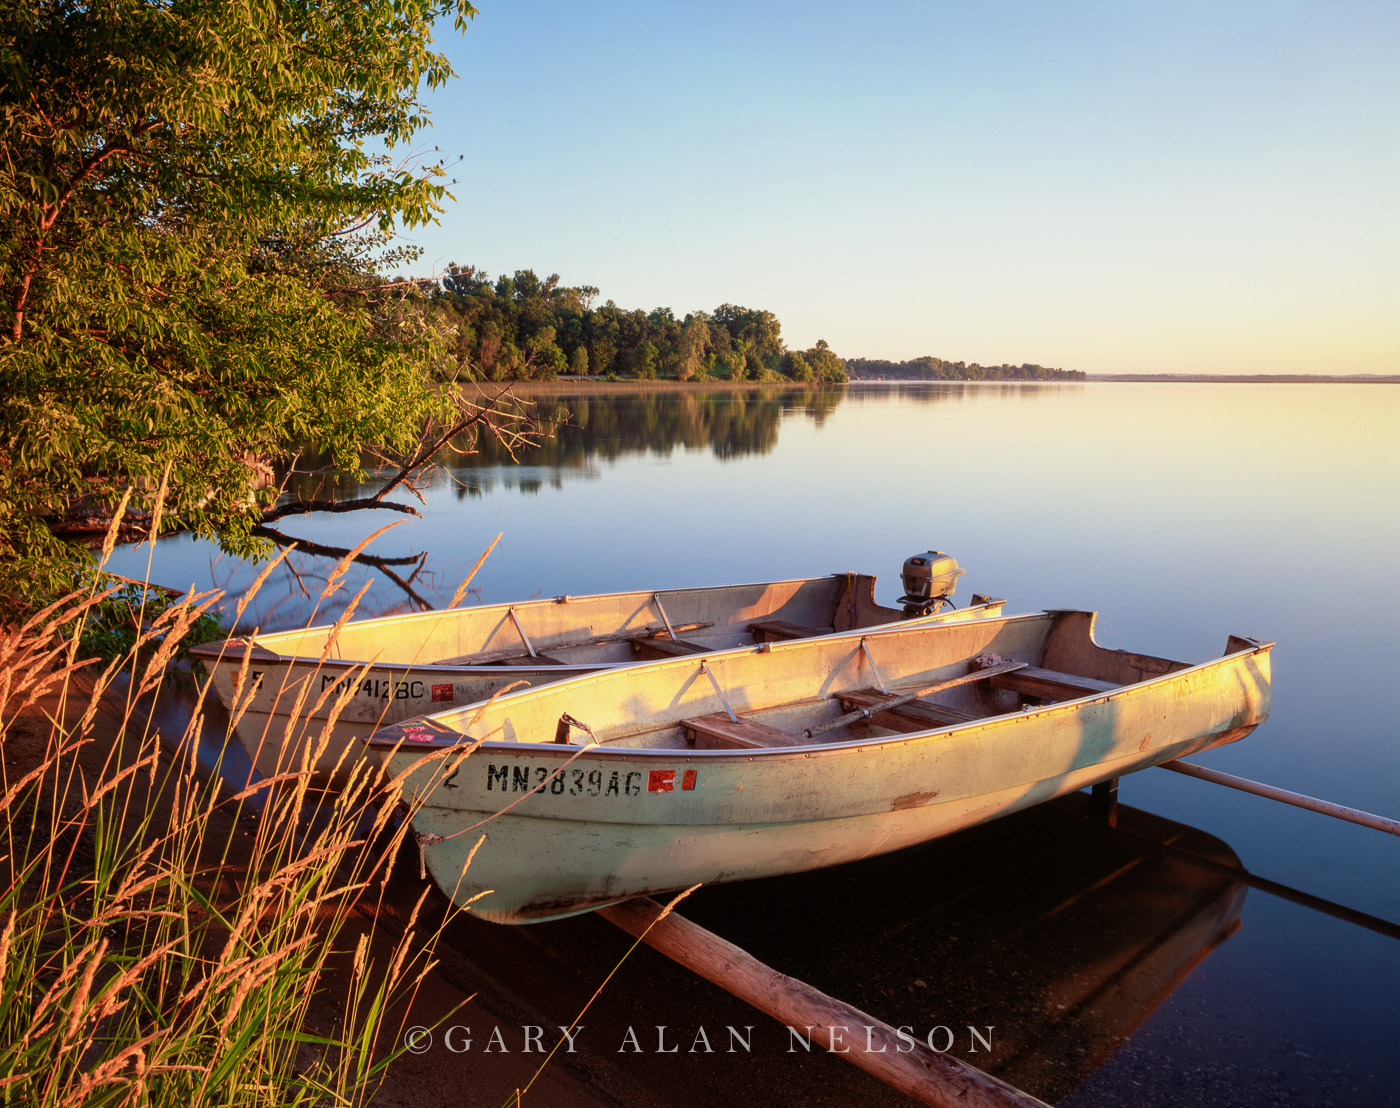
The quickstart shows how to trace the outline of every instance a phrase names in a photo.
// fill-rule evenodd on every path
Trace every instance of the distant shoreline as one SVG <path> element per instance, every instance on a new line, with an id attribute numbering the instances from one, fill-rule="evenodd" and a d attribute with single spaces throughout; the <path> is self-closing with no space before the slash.
<path id="1" fill-rule="evenodd" d="M 991 380 L 981 379 L 855 378 L 843 383 L 826 383 L 787 381 L 741 381 L 711 380 L 682 382 L 671 379 L 607 379 L 562 376 L 548 381 L 532 380 L 464 382 L 465 387 L 480 393 L 492 392 L 508 385 L 517 393 L 541 394 L 575 392 L 580 388 L 619 391 L 739 391 L 756 389 L 786 390 L 801 389 L 837 389 L 855 385 L 918 385 L 927 384 L 983 387 L 1008 385 L 1063 386 L 1100 382 L 1107 383 L 1384 384 L 1400 384 L 1400 375 L 1308 375 L 1088 374 L 1084 380 L 1075 381 L 1014 378 Z"/>
<path id="2" fill-rule="evenodd" d="M 1219 383 L 1297 383 L 1400 384 L 1400 375 L 1379 375 L 1265 374 L 1243 375 L 1167 374 L 1087 374 L 1087 380 L 1110 382 Z"/>
<path id="3" fill-rule="evenodd" d="M 844 388 L 846 383 L 826 383 L 787 381 L 759 381 L 695 380 L 682 382 L 672 379 L 587 378 L 566 376 L 561 376 L 548 380 L 536 380 L 524 379 L 462 383 L 463 387 L 482 393 L 489 393 L 508 386 L 517 393 L 529 392 L 536 394 L 575 392 L 580 388 L 625 392 L 645 391 L 662 392 L 701 391 L 736 391 L 759 388 L 778 390 L 806 389 L 811 390 Z"/>

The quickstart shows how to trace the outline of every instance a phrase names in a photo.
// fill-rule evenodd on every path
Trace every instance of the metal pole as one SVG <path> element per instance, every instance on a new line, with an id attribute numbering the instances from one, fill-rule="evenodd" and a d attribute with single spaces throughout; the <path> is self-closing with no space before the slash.
<path id="1" fill-rule="evenodd" d="M 1162 768 L 1270 799 L 1282 802 L 1395 835 L 1400 836 L 1400 821 L 1376 815 L 1355 809 L 1178 760 L 1160 763 Z"/>

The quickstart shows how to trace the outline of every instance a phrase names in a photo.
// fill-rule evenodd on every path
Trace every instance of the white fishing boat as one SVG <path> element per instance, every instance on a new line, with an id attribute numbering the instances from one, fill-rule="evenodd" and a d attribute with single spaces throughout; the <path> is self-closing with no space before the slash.
<path id="1" fill-rule="evenodd" d="M 491 697 L 507 688 L 536 685 L 628 663 L 851 630 L 905 620 L 962 620 L 998 614 L 1004 602 L 974 595 L 967 609 L 950 607 L 960 570 L 952 556 L 929 550 L 904 562 L 904 608 L 883 607 L 874 600 L 875 576 L 853 573 L 751 584 L 573 596 L 382 617 L 230 639 L 193 648 L 190 654 L 207 668 L 211 684 L 229 712 L 231 729 L 265 777 L 299 768 L 309 751 L 318 785 L 342 784 L 359 750 L 354 741 L 389 723 Z"/>
<path id="2" fill-rule="evenodd" d="M 808 870 L 901 849 L 1154 764 L 1242 738 L 1269 715 L 1271 643 L 1231 636 L 1223 656 L 1197 665 L 1097 646 L 1091 612 L 1058 612 L 851 633 L 657 662 L 583 676 L 382 729 L 368 741 L 389 772 L 403 778 L 426 867 L 447 894 L 487 919 L 511 924 L 560 917 L 637 896 L 710 883 Z"/>

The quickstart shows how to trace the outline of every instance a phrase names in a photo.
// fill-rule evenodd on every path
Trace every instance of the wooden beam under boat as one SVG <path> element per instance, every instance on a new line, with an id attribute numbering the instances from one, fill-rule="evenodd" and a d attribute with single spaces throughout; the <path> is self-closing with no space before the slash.
<path id="1" fill-rule="evenodd" d="M 797 979 L 781 974 L 730 942 L 647 899 L 636 899 L 601 909 L 599 913 L 619 928 L 788 1026 L 805 1028 L 818 1048 L 835 1053 L 894 1088 L 933 1108 L 1049 1108 L 1044 1102 L 968 1064 L 899 1033 L 893 1027 Z M 859 1028 L 864 1041 L 853 1044 L 843 1036 Z"/>

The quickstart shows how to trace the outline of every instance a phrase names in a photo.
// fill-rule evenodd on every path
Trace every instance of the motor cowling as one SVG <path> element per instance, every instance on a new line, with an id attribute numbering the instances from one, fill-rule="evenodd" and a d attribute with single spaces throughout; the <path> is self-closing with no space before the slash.
<path id="1" fill-rule="evenodd" d="M 957 578 L 964 573 L 953 556 L 942 552 L 930 550 L 910 557 L 904 562 L 901 574 L 905 593 L 901 598 L 906 617 L 927 615 L 935 611 L 946 602 L 951 603 L 949 599 L 955 591 Z"/>

